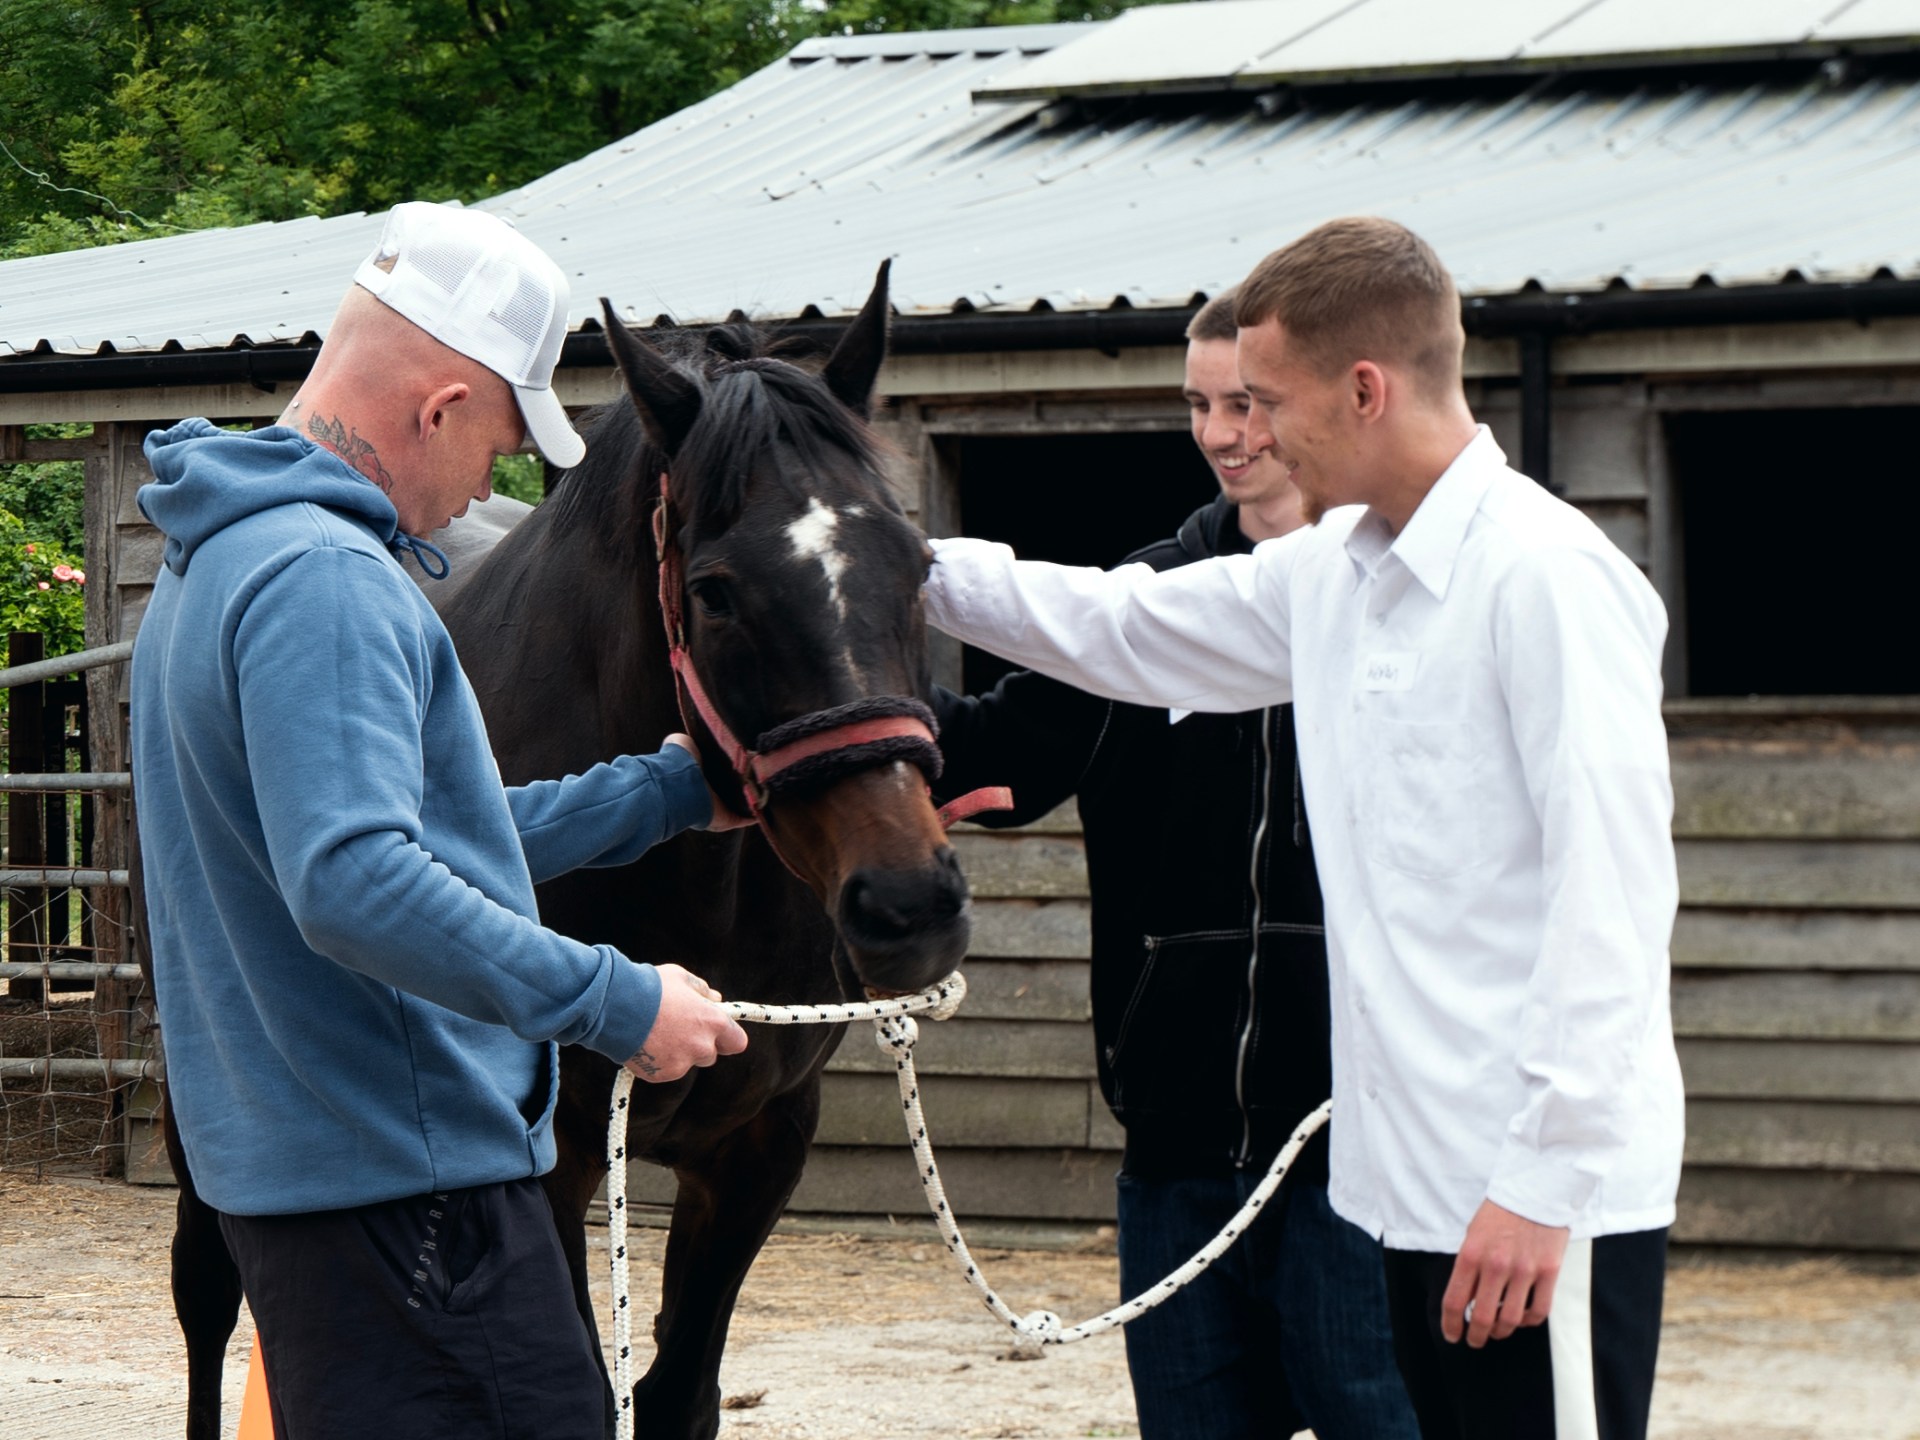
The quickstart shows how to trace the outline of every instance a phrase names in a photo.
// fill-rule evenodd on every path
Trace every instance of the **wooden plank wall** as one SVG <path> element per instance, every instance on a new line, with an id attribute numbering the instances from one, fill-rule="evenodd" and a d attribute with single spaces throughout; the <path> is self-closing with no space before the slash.
<path id="1" fill-rule="evenodd" d="M 1771 1245 L 1920 1251 L 1920 704 L 1883 700 L 1840 704 L 1676 702 L 1670 708 L 1682 905 L 1674 940 L 1673 1017 L 1689 1092 L 1687 1159 L 1677 1239 Z"/>

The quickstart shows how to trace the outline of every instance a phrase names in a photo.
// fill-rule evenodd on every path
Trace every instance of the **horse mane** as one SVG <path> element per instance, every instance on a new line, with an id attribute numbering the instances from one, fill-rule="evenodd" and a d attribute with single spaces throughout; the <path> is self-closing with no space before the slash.
<path id="1" fill-rule="evenodd" d="M 732 525 L 741 511 L 756 457 L 782 442 L 796 453 L 797 466 L 762 467 L 792 494 L 803 495 L 802 479 L 834 462 L 874 478 L 872 499 L 899 508 L 878 473 L 880 443 L 865 422 L 834 398 L 818 375 L 802 364 L 822 358 L 822 349 L 808 338 L 746 323 L 733 323 L 648 337 L 701 390 L 701 414 L 670 465 L 648 435 L 630 399 L 622 398 L 588 413 L 579 426 L 589 445 L 584 461 L 569 472 L 549 472 L 546 505 L 555 509 L 554 525 L 604 528 L 646 511 L 622 492 L 637 481 L 647 501 L 662 470 L 672 471 L 674 503 L 696 536 L 714 535 Z"/>

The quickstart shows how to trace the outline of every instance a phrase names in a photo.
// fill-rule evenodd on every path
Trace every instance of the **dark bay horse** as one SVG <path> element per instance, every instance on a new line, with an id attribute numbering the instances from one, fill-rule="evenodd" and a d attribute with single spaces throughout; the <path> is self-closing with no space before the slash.
<path id="1" fill-rule="evenodd" d="M 507 785 L 577 772 L 617 754 L 651 752 L 674 730 L 692 729 L 710 782 L 722 797 L 742 797 L 742 780 L 707 725 L 683 719 L 663 626 L 654 522 L 680 567 L 687 653 L 724 727 L 739 737 L 777 737 L 819 715 L 926 700 L 930 686 L 919 594 L 929 554 L 885 484 L 866 414 L 887 339 L 885 266 L 865 307 L 818 371 L 799 365 L 780 339 L 737 325 L 686 334 L 670 357 L 608 315 L 608 340 L 632 403 L 608 406 L 583 422 L 588 458 L 553 482 L 548 499 L 446 589 L 430 588 L 475 690 Z M 838 1000 L 925 987 L 957 966 L 970 936 L 968 892 L 914 762 L 935 763 L 912 744 L 854 752 L 764 796 L 761 830 L 683 836 L 624 869 L 580 871 L 540 888 L 541 918 L 553 928 L 651 962 L 680 962 L 730 997 L 777 1003 Z M 672 1084 L 635 1086 L 629 1153 L 671 1168 L 678 1179 L 650 1369 L 634 1387 L 639 1435 L 706 1440 L 718 1431 L 720 1357 L 742 1280 L 801 1176 L 817 1122 L 821 1073 L 844 1027 L 752 1027 L 748 1051 Z M 232 1328 L 238 1291 L 220 1238 L 174 1149 L 183 1184 L 174 1287 L 190 1357 L 189 1437 L 218 1436 L 218 1354 Z M 556 1129 L 560 1161 L 545 1182 L 589 1325 L 584 1215 L 601 1179 L 613 1062 L 575 1048 L 563 1052 Z"/>

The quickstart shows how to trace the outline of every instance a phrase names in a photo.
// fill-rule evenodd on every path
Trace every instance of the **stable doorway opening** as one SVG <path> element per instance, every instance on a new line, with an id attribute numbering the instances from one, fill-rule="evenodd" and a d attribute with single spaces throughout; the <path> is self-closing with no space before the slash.
<path id="1" fill-rule="evenodd" d="M 1916 612 L 1912 570 L 1905 551 L 1920 522 L 1920 407 L 1886 407 L 1724 412 L 1670 415 L 1666 423 L 1682 529 L 1689 693 L 1698 697 L 1920 694 L 1920 646 L 1909 632 Z"/>

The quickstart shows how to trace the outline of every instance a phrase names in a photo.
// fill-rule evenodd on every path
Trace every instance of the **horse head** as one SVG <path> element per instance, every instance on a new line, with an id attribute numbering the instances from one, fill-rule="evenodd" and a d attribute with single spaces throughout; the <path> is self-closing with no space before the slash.
<path id="1" fill-rule="evenodd" d="M 671 358 L 625 326 L 604 300 L 609 346 L 663 475 L 655 528 L 661 561 L 660 596 L 686 712 L 712 786 L 738 808 L 758 813 L 767 840 L 826 906 L 859 980 L 884 992 L 919 989 L 953 970 L 965 952 L 971 928 L 968 888 L 926 794 L 939 760 L 931 737 L 930 677 L 920 596 L 930 552 L 886 484 L 868 419 L 872 390 L 886 351 L 887 265 L 863 308 L 819 371 L 805 369 L 755 333 L 736 326 L 706 333 L 699 356 Z"/>

